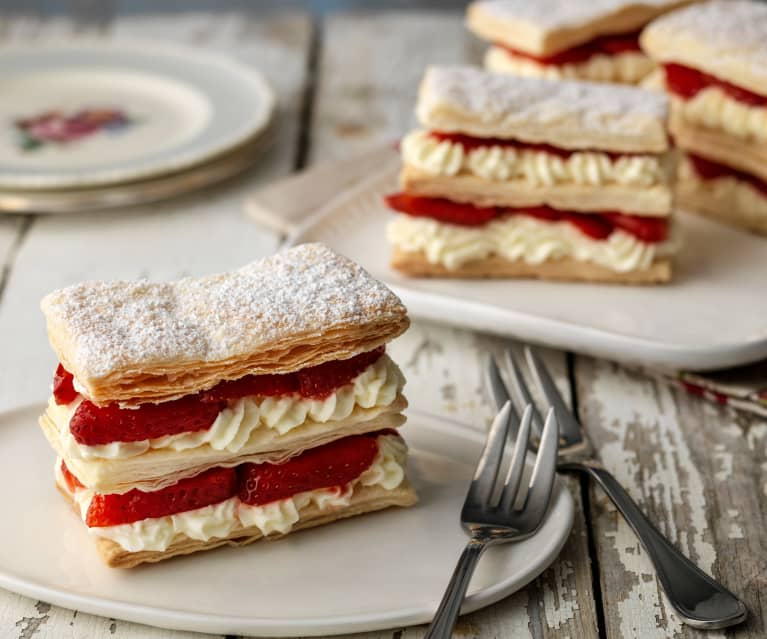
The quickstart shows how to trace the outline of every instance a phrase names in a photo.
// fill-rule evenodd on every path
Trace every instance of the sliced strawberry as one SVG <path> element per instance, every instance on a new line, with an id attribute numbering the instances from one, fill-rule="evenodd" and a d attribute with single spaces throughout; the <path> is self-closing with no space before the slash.
<path id="1" fill-rule="evenodd" d="M 636 237 L 643 242 L 648 243 L 656 243 L 665 241 L 668 234 L 668 221 L 664 218 L 633 216 L 616 212 L 601 214 L 616 227 Z"/>
<path id="2" fill-rule="evenodd" d="M 177 400 L 154 404 L 148 403 L 134 409 L 122 409 L 117 403 L 100 407 L 87 400 L 81 402 L 70 421 L 70 431 L 77 442 L 83 445 L 100 445 L 115 442 L 126 442 L 139 441 L 165 436 L 208 429 L 212 425 L 218 414 L 226 406 L 226 402 L 202 402 L 199 395 L 191 395 Z"/>
<path id="3" fill-rule="evenodd" d="M 565 215 L 565 219 L 577 228 L 584 234 L 594 239 L 601 240 L 606 239 L 613 232 L 613 225 L 598 215 L 582 214 L 570 212 Z"/>
<path id="4" fill-rule="evenodd" d="M 65 462 L 62 459 L 61 464 L 61 471 L 66 484 L 68 489 L 70 493 L 74 493 L 78 489 L 84 488 L 84 486 L 71 472 L 68 468 Z"/>
<path id="5" fill-rule="evenodd" d="M 73 385 L 74 380 L 73 375 L 64 369 L 63 365 L 59 363 L 54 375 L 53 386 L 53 394 L 56 404 L 61 405 L 69 404 L 77 398 L 78 394 Z"/>
<path id="6" fill-rule="evenodd" d="M 386 349 L 382 346 L 372 351 L 366 352 L 349 359 L 332 361 L 302 370 L 297 373 L 300 389 L 300 394 L 304 397 L 322 399 L 330 395 L 337 389 L 349 383 L 382 356 Z"/>
<path id="7" fill-rule="evenodd" d="M 336 360 L 283 375 L 252 375 L 236 380 L 222 382 L 212 389 L 201 394 L 204 402 L 228 400 L 251 396 L 274 396 L 287 395 L 296 393 L 303 397 L 321 399 L 331 394 L 339 388 L 349 383 L 384 354 L 386 348 L 382 347 L 360 354 L 345 360 Z"/>
<path id="8" fill-rule="evenodd" d="M 538 207 L 528 207 L 521 209 L 508 209 L 511 214 L 517 214 L 547 221 L 560 221 L 562 218 L 562 212 L 547 206 L 540 206 Z"/>
<path id="9" fill-rule="evenodd" d="M 154 492 L 146 492 L 135 489 L 123 494 L 98 494 L 93 497 L 86 515 L 86 524 L 90 527 L 101 527 L 132 523 L 141 520 L 166 516 L 200 508 L 221 502 L 234 496 L 237 491 L 237 474 L 234 468 L 214 468 L 192 478 L 184 479 L 169 487 Z"/>
<path id="10" fill-rule="evenodd" d="M 348 437 L 311 449 L 281 464 L 244 464 L 238 467 L 239 498 L 245 503 L 251 505 L 261 505 L 289 497 L 302 492 L 345 485 L 355 479 L 371 465 L 378 451 L 377 433 Z"/>
<path id="11" fill-rule="evenodd" d="M 384 198 L 387 205 L 397 211 L 415 217 L 426 217 L 452 224 L 467 226 L 476 226 L 486 224 L 501 213 L 497 207 L 478 207 L 468 204 L 458 203 L 447 199 L 415 196 L 404 193 L 390 194 Z"/>

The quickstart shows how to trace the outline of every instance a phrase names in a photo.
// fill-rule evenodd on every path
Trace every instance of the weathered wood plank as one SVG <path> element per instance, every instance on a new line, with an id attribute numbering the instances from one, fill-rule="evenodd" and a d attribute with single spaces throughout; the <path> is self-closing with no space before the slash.
<path id="1" fill-rule="evenodd" d="M 0 410 L 46 398 L 53 362 L 38 309 L 39 297 L 54 288 L 87 278 L 144 276 L 159 279 L 210 272 L 235 266 L 275 250 L 278 236 L 261 231 L 244 216 L 241 205 L 254 183 L 288 173 L 294 168 L 299 130 L 300 101 L 306 82 L 306 64 L 311 36 L 311 20 L 306 14 L 282 14 L 270 17 L 224 12 L 216 14 L 154 15 L 121 18 L 110 32 L 103 21 L 83 25 L 66 17 L 44 20 L 27 16 L 2 21 L 2 41 L 31 41 L 74 36 L 156 37 L 232 54 L 263 71 L 278 93 L 280 104 L 274 147 L 246 176 L 219 187 L 163 204 L 101 214 L 38 218 L 19 247 L 17 239 L 22 223 L 18 218 L 0 218 L 0 260 L 9 261 L 9 276 L 0 307 L 0 351 L 6 364 L 0 371 Z M 203 636 L 157 629 L 65 610 L 0 590 L 0 636 L 54 638 L 182 639 Z"/>
<path id="2" fill-rule="evenodd" d="M 702 568 L 713 574 L 745 599 L 752 612 L 750 622 L 727 632 L 727 637 L 749 638 L 764 637 L 767 606 L 764 596 L 767 567 L 767 534 L 765 445 L 767 441 L 767 424 L 701 401 L 611 363 L 578 357 L 576 375 L 581 418 L 591 433 L 603 461 L 663 532 Z M 592 513 L 608 637 L 653 639 L 671 637 L 700 637 L 704 634 L 682 625 L 664 598 L 649 560 L 631 531 L 603 494 L 594 488 L 592 495 Z M 723 637 L 725 632 L 707 633 L 706 637 Z"/>

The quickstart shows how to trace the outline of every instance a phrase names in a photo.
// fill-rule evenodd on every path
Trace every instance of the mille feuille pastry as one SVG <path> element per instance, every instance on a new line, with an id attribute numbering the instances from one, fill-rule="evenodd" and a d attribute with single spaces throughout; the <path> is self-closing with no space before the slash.
<path id="1" fill-rule="evenodd" d="M 406 309 L 392 292 L 357 265 L 318 244 L 306 244 L 256 262 L 234 272 L 161 284 L 142 282 L 93 282 L 80 284 L 49 294 L 42 303 L 51 343 L 60 361 L 49 405 L 40 425 L 57 454 L 56 484 L 73 501 L 108 566 L 128 567 L 227 544 L 241 544 L 392 506 L 411 506 L 417 499 L 405 476 L 407 448 L 395 429 L 404 423 L 403 375 L 384 351 L 385 344 L 408 328 Z"/>
<path id="2" fill-rule="evenodd" d="M 649 21 L 665 12 L 688 3 L 693 0 L 478 0 L 468 6 L 467 25 L 477 36 L 492 43 L 485 56 L 485 67 L 489 70 L 527 76 L 636 84 L 654 69 L 654 63 L 639 49 L 639 32 Z"/>
<path id="3" fill-rule="evenodd" d="M 674 169 L 665 128 L 667 101 L 664 95 L 627 86 L 529 78 L 489 73 L 467 67 L 429 67 L 420 88 L 417 115 L 423 128 L 407 135 L 401 145 L 403 164 L 401 179 L 402 192 L 387 197 L 389 207 L 400 213 L 387 227 L 387 237 L 394 248 L 392 267 L 408 275 L 464 277 L 527 277 L 631 283 L 652 283 L 669 281 L 675 243 L 669 239 Z"/>
<path id="4" fill-rule="evenodd" d="M 722 221 L 767 234 L 767 3 L 729 0 L 692 6 L 663 17 L 648 26 L 641 38 L 642 47 L 663 67 L 665 87 L 671 97 L 670 131 L 676 145 L 688 155 L 681 163 L 678 187 L 678 201 L 682 207 L 718 218 Z"/>

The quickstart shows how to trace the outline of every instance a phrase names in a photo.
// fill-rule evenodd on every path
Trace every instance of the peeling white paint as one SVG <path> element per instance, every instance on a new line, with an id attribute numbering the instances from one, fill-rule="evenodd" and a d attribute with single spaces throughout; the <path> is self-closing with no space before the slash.
<path id="1" fill-rule="evenodd" d="M 727 534 L 729 539 L 741 539 L 745 538 L 744 530 L 741 526 L 735 523 L 731 523 Z"/>
<path id="2" fill-rule="evenodd" d="M 732 476 L 733 468 L 733 454 L 727 451 L 726 445 L 720 443 L 715 445 L 714 449 L 713 458 L 718 462 L 719 470 L 716 471 L 714 476 L 717 481 L 721 482 L 725 481 Z"/>
<path id="3" fill-rule="evenodd" d="M 553 565 L 553 573 L 555 582 L 555 589 L 547 581 L 543 580 L 543 591 L 544 613 L 548 628 L 558 629 L 567 622 L 575 618 L 576 612 L 579 608 L 577 601 L 577 593 L 574 587 L 570 586 L 568 582 L 570 576 L 575 574 L 575 570 L 570 560 L 563 560 Z"/>

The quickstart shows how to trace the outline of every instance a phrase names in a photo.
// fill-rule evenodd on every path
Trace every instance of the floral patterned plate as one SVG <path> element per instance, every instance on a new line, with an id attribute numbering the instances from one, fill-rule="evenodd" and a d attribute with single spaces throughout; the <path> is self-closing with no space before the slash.
<path id="1" fill-rule="evenodd" d="M 36 48 L 12 47 L 0 51 L 0 79 L 4 97 L 0 104 L 0 189 L 55 189 L 92 187 L 150 178 L 190 168 L 258 136 L 269 125 L 274 109 L 274 95 L 262 76 L 254 69 L 227 58 L 181 47 L 149 42 L 92 41 L 84 44 L 52 44 Z"/>

